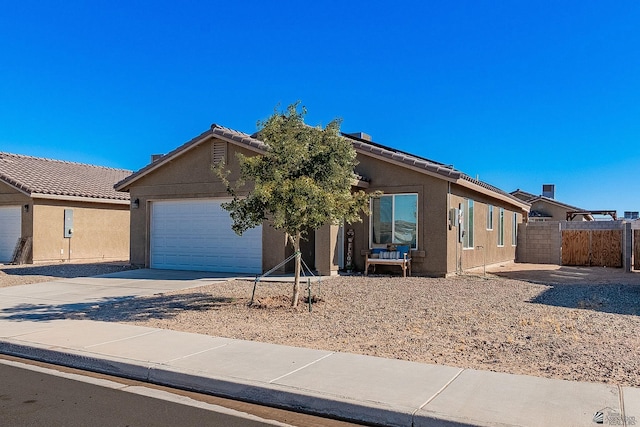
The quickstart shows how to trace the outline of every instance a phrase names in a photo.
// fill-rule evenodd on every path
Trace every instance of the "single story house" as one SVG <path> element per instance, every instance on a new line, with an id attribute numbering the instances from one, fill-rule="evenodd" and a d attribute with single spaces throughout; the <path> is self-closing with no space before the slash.
<path id="1" fill-rule="evenodd" d="M 367 191 L 383 190 L 384 196 L 372 200 L 372 214 L 356 224 L 327 225 L 309 234 L 302 250 L 305 262 L 322 274 L 334 274 L 349 261 L 356 270 L 364 270 L 366 250 L 390 243 L 403 243 L 410 246 L 414 274 L 442 276 L 486 264 L 515 260 L 517 223 L 528 217 L 529 204 L 497 188 L 472 178 L 449 166 L 372 142 L 366 134 L 342 134 L 352 142 L 359 162 L 353 187 Z M 210 129 L 163 156 L 154 156 L 152 162 L 115 185 L 116 190 L 130 193 L 132 203 L 130 260 L 133 265 L 162 269 L 202 270 L 258 274 L 273 268 L 290 254 L 285 235 L 271 227 L 268 221 L 238 237 L 231 229 L 231 219 L 220 203 L 230 199 L 225 186 L 212 170 L 212 166 L 224 158 L 231 172 L 229 179 L 233 182 L 238 176 L 236 153 L 259 155 L 267 150 L 265 144 L 254 136 L 214 124 Z"/>
<path id="2" fill-rule="evenodd" d="M 555 199 L 555 187 L 552 185 L 543 185 L 543 195 L 537 195 L 518 189 L 510 193 L 512 195 L 530 204 L 531 208 L 529 214 L 529 221 L 563 221 L 567 220 L 567 212 L 585 212 L 585 210 L 559 201 Z M 578 214 L 573 217 L 572 221 L 594 221 L 593 215 L 589 213 Z M 545 191 L 548 187 L 552 187 L 549 191 Z"/>
<path id="3" fill-rule="evenodd" d="M 127 260 L 129 253 L 129 195 L 112 189 L 115 183 L 130 175 L 130 171 L 0 152 L 0 263 L 17 262 L 31 263 L 61 261 L 84 261 Z"/>

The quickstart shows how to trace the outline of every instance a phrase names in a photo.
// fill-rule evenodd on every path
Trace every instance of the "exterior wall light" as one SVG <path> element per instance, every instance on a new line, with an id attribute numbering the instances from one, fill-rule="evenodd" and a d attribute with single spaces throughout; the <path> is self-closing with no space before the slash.
<path id="1" fill-rule="evenodd" d="M 137 197 L 132 203 L 132 209 L 138 209 L 139 207 L 139 200 Z"/>

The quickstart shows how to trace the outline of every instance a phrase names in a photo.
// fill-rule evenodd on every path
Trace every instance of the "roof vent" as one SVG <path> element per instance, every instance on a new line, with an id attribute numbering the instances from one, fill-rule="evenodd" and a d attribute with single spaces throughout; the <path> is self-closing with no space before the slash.
<path id="1" fill-rule="evenodd" d="M 357 132 L 355 133 L 348 133 L 347 135 L 351 136 L 364 140 L 368 141 L 372 141 L 371 136 L 363 132 Z"/>
<path id="2" fill-rule="evenodd" d="M 542 196 L 547 198 L 554 199 L 555 197 L 555 185 L 553 184 L 544 184 L 542 187 Z"/>

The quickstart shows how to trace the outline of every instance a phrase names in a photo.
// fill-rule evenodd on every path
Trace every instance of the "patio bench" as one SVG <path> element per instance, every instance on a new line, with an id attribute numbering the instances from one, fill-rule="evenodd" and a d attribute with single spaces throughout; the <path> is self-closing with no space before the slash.
<path id="1" fill-rule="evenodd" d="M 411 275 L 411 266 L 410 247 L 407 245 L 388 245 L 388 248 L 373 248 L 366 252 L 365 257 L 365 276 L 368 274 L 369 266 L 373 266 L 373 270 L 375 273 L 375 265 L 396 265 L 401 266 L 403 277 L 407 277 L 407 270 L 410 277 Z"/>

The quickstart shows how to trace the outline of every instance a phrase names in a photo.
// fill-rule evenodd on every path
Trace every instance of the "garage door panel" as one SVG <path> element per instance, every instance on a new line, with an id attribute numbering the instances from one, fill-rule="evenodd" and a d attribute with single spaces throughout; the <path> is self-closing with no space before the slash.
<path id="1" fill-rule="evenodd" d="M 256 273 L 262 272 L 262 227 L 249 230 L 241 236 L 236 235 L 231 228 L 232 221 L 227 211 L 221 208 L 219 200 L 192 200 L 182 201 L 153 202 L 151 220 L 151 268 L 231 272 Z"/>
<path id="2" fill-rule="evenodd" d="M 21 206 L 6 206 L 4 207 L 0 207 L 0 262 L 4 263 L 12 261 L 12 256 L 19 239 L 21 238 Z"/>

